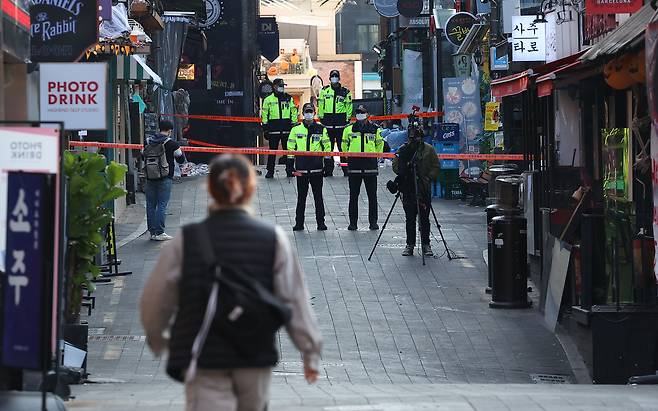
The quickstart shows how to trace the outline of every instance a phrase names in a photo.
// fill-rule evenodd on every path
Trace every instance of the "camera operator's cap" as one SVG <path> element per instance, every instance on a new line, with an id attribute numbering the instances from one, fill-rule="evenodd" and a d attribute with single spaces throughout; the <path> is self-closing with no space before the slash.
<path id="1" fill-rule="evenodd" d="M 278 78 L 273 81 L 273 85 L 274 87 L 281 86 L 286 86 L 283 79 L 279 78 Z"/>
<path id="2" fill-rule="evenodd" d="M 302 108 L 302 112 L 308 112 L 310 111 L 315 112 L 315 106 L 311 103 L 305 103 Z"/>
<path id="3" fill-rule="evenodd" d="M 358 106 L 355 111 L 356 113 L 360 113 L 367 114 L 368 112 L 367 108 L 363 105 L 362 104 Z"/>
<path id="4" fill-rule="evenodd" d="M 340 78 L 340 74 L 339 71 L 334 69 L 335 70 L 331 70 L 330 75 L 330 77 L 336 77 Z"/>

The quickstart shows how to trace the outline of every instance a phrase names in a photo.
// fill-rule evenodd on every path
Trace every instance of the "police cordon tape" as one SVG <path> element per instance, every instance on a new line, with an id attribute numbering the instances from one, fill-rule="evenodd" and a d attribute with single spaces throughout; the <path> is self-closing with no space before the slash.
<path id="1" fill-rule="evenodd" d="M 183 114 L 161 114 L 160 117 L 171 117 L 213 121 L 237 122 L 246 123 L 259 123 L 262 121 L 260 117 L 234 116 L 206 115 L 199 115 L 191 114 L 187 115 Z M 396 114 L 392 115 L 372 116 L 368 118 L 373 121 L 400 120 L 407 119 L 409 115 L 407 114 Z M 421 118 L 443 117 L 443 112 L 423 112 L 416 115 Z"/>
<path id="2" fill-rule="evenodd" d="M 182 146 L 181 149 L 186 152 L 225 154 L 224 153 L 250 155 L 276 155 L 285 156 L 289 155 L 302 156 L 331 157 L 337 156 L 344 157 L 373 158 L 394 158 L 396 153 L 369 153 L 347 152 L 319 152 L 276 150 L 257 148 L 221 147 L 198 147 Z M 496 161 L 518 161 L 523 160 L 523 155 L 519 154 L 480 154 L 471 153 L 467 154 L 436 154 L 439 159 L 475 160 Z M 120 149 L 142 150 L 144 146 L 137 144 L 107 143 L 99 142 L 92 142 L 72 141 L 68 144 L 72 147 L 84 147 L 97 148 Z"/>

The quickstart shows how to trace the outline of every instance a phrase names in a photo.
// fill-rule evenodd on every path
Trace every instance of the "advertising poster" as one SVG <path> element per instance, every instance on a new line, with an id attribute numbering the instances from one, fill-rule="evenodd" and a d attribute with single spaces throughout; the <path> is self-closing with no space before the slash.
<path id="1" fill-rule="evenodd" d="M 461 77 L 457 78 L 443 78 L 444 104 L 444 121 L 447 123 L 455 123 L 459 125 L 460 135 L 460 145 L 463 152 L 467 142 L 476 139 L 482 131 L 482 118 L 480 98 L 480 89 L 476 78 L 469 77 Z"/>
<path id="2" fill-rule="evenodd" d="M 487 102 L 485 105 L 485 110 L 484 131 L 498 131 L 500 124 L 500 102 Z"/>

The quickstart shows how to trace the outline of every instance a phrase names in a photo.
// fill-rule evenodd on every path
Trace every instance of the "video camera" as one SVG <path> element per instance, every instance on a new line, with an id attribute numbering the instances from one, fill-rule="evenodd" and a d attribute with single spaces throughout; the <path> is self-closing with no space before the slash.
<path id="1" fill-rule="evenodd" d="M 421 109 L 419 106 L 412 106 L 412 112 L 408 116 L 408 140 L 410 141 L 413 139 L 422 140 L 424 136 L 424 133 L 422 120 L 418 114 Z M 396 195 L 400 190 L 400 185 L 403 181 L 402 180 L 402 176 L 398 175 L 394 180 L 389 180 L 386 184 L 386 188 L 391 194 Z M 399 158 L 399 153 L 397 154 Z"/>

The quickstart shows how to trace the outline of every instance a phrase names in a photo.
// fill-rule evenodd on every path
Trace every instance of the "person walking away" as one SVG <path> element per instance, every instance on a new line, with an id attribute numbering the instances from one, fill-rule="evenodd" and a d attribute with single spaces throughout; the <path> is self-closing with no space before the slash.
<path id="1" fill-rule="evenodd" d="M 147 225 L 151 240 L 165 241 L 173 238 L 164 232 L 167 207 L 170 197 L 175 168 L 174 161 L 182 165 L 185 161 L 185 157 L 178 143 L 171 139 L 173 128 L 172 122 L 164 120 L 159 122 L 160 132 L 154 136 L 147 138 L 147 143 L 142 152 L 146 182 L 145 191 L 146 203 Z"/>
<path id="2" fill-rule="evenodd" d="M 408 130 L 408 141 L 400 147 L 393 160 L 392 165 L 394 173 L 398 175 L 398 185 L 401 193 L 406 223 L 406 246 L 402 254 L 404 256 L 412 256 L 416 242 L 416 219 L 419 218 L 422 252 L 425 256 L 433 256 L 430 244 L 430 229 L 429 216 L 431 204 L 431 184 L 439 175 L 440 167 L 435 148 L 423 141 L 423 134 L 417 121 L 410 119 L 410 124 Z M 417 178 L 418 194 L 416 190 L 416 184 L 414 180 L 414 166 Z M 420 208 L 420 216 L 417 215 Z"/>
<path id="3" fill-rule="evenodd" d="M 321 231 L 328 230 L 325 221 L 325 210 L 322 192 L 323 182 L 323 174 L 332 163 L 327 162 L 327 157 L 323 163 L 323 157 L 317 156 L 302 156 L 288 155 L 287 172 L 296 175 L 297 183 L 297 195 L 296 218 L 293 231 L 300 231 L 304 229 L 306 200 L 310 184 L 312 190 L 315 206 L 317 229 Z M 327 130 L 323 125 L 314 121 L 315 107 L 310 103 L 305 103 L 303 107 L 303 122 L 292 129 L 288 138 L 287 149 L 293 151 L 331 152 L 331 145 Z"/>
<path id="4" fill-rule="evenodd" d="M 256 283 L 272 298 L 289 307 L 291 316 L 285 327 L 294 344 L 302 352 L 304 375 L 309 383 L 317 381 L 322 342 L 299 260 L 283 230 L 255 218 L 249 208 L 256 184 L 254 169 L 244 156 L 225 154 L 211 161 L 207 188 L 213 201 L 208 217 L 202 222 L 185 226 L 182 232 L 162 250 L 157 263 L 146 284 L 140 301 L 141 319 L 149 348 L 159 357 L 168 349 L 167 373 L 173 378 L 185 383 L 186 411 L 263 411 L 267 407 L 272 370 L 278 360 L 275 330 L 258 328 L 268 323 L 257 316 L 249 316 L 251 306 L 245 306 L 244 311 L 226 309 L 226 294 L 224 283 L 219 287 L 219 298 L 215 290 L 216 278 L 227 278 L 247 284 Z M 240 340 L 227 330 L 229 321 L 243 322 L 252 337 Z M 206 264 L 208 253 L 214 254 L 216 265 Z M 222 267 L 220 274 L 210 275 L 211 267 Z M 240 319 L 243 312 L 253 323 Z M 259 298 L 255 292 L 250 298 Z M 215 312 L 214 318 L 206 312 Z"/>
<path id="5" fill-rule="evenodd" d="M 273 81 L 274 92 L 264 99 L 262 105 L 261 120 L 265 138 L 269 143 L 269 149 L 277 150 L 281 141 L 281 147 L 285 150 L 287 143 L 287 138 L 293 125 L 297 124 L 298 120 L 298 111 L 293 99 L 289 94 L 285 93 L 285 84 L 282 79 L 278 78 Z M 268 155 L 266 168 L 267 172 L 264 178 L 273 178 L 276 159 L 276 155 Z M 289 173 L 286 177 L 293 177 Z"/>
<path id="6" fill-rule="evenodd" d="M 349 223 L 348 230 L 357 230 L 358 212 L 358 199 L 362 182 L 365 186 L 368 199 L 368 206 L 369 229 L 378 230 L 377 178 L 378 174 L 378 158 L 354 157 L 348 157 L 349 203 Z M 344 130 L 342 140 L 342 151 L 353 153 L 383 153 L 384 143 L 380 128 L 369 120 L 367 109 L 361 104 L 356 110 L 356 122 L 347 126 Z"/>
<path id="7" fill-rule="evenodd" d="M 332 148 L 336 145 L 340 152 L 342 143 L 343 130 L 351 120 L 353 109 L 351 91 L 340 84 L 340 74 L 338 70 L 332 70 L 330 73 L 330 84 L 321 89 L 318 99 L 318 117 L 323 125 L 327 128 Z M 332 167 L 327 166 L 325 176 L 333 176 L 333 158 L 324 161 Z M 347 168 L 343 167 L 344 176 L 348 175 Z M 346 161 L 342 157 L 341 162 Z"/>

